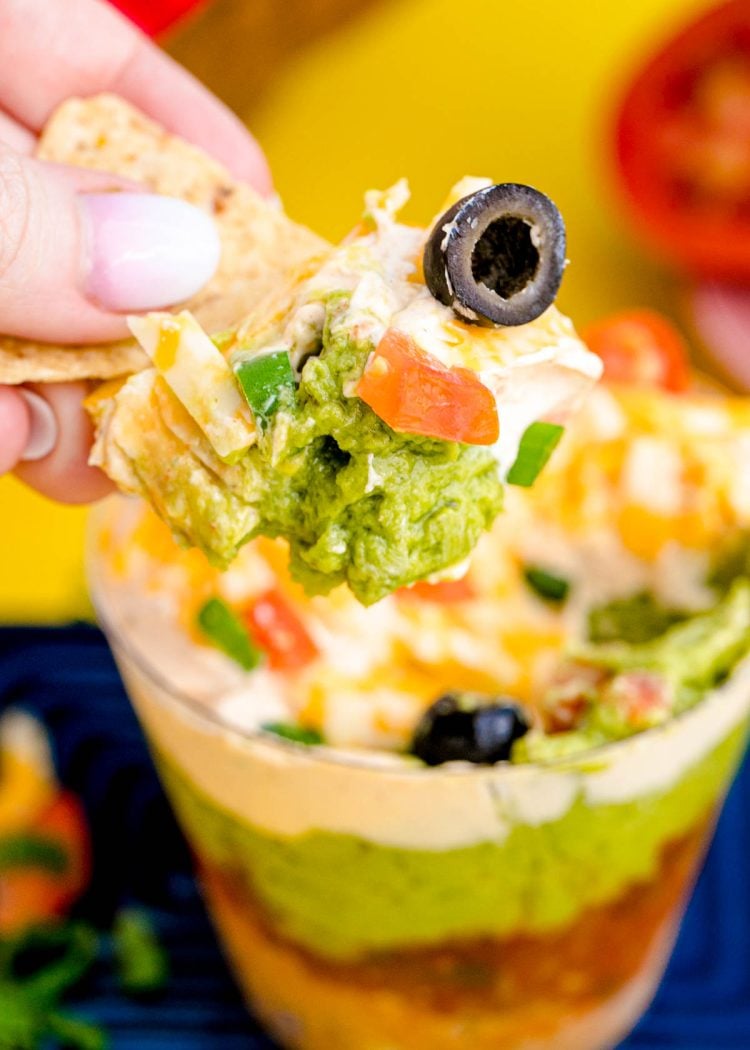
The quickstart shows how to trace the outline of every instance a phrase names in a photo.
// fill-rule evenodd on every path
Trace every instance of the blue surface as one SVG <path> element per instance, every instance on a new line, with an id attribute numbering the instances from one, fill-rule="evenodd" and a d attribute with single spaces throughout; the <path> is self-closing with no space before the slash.
<path id="1" fill-rule="evenodd" d="M 217 947 L 191 877 L 189 857 L 160 790 L 142 738 L 102 636 L 90 626 L 59 628 L 0 628 L 0 706 L 19 704 L 36 713 L 50 727 L 62 779 L 83 797 L 94 834 L 95 888 L 83 904 L 84 913 L 106 926 L 117 904 L 138 899 L 152 907 L 172 961 L 173 975 L 168 992 L 158 1003 L 134 1004 L 116 993 L 109 966 L 101 965 L 76 1005 L 77 1012 L 105 1025 L 111 1033 L 113 1050 L 273 1050 L 273 1045 L 246 1013 Z M 747 761 L 726 803 L 711 852 L 687 914 L 673 959 L 653 1006 L 620 1050 L 748 1050 L 750 1037 L 750 765 Z"/>

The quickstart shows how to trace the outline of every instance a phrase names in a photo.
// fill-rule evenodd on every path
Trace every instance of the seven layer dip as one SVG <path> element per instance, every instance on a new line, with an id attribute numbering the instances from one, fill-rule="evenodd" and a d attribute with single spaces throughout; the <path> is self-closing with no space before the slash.
<path id="1" fill-rule="evenodd" d="M 532 491 L 507 491 L 507 509 L 455 579 L 415 585 L 363 609 L 344 587 L 311 599 L 289 578 L 279 541 L 255 540 L 225 572 L 209 568 L 200 553 L 177 551 L 164 527 L 136 502 L 110 504 L 97 517 L 92 568 L 94 597 L 176 809 L 191 842 L 211 906 L 241 981 L 258 1012 L 284 1045 L 311 1050 L 420 1050 L 607 1046 L 615 1042 L 645 1005 L 660 975 L 705 838 L 743 748 L 750 702 L 750 586 L 744 531 L 750 524 L 750 407 L 739 401 L 604 386 L 591 395 Z M 491 709 L 515 720 L 498 757 L 483 756 L 474 716 Z M 420 757 L 419 736 L 431 738 L 430 767 Z"/>

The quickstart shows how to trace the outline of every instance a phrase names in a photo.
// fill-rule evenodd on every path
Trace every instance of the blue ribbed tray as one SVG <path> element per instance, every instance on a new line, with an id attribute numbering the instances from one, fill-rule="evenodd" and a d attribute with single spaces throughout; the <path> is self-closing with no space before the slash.
<path id="1" fill-rule="evenodd" d="M 273 1045 L 248 1017 L 219 952 L 192 880 L 187 852 L 165 802 L 138 727 L 101 634 L 87 625 L 59 628 L 0 628 L 0 706 L 19 704 L 36 713 L 50 728 L 62 779 L 83 797 L 93 830 L 95 857 L 94 888 L 83 905 L 84 913 L 105 925 L 116 904 L 137 899 L 152 907 L 172 960 L 173 977 L 167 994 L 157 1003 L 134 1004 L 116 993 L 109 967 L 101 965 L 76 1006 L 79 1013 L 105 1025 L 112 1035 L 113 1050 L 271 1050 Z M 746 763 L 727 801 L 711 852 L 689 909 L 672 963 L 652 1008 L 620 1050 L 749 1050 L 750 1034 L 750 763 Z"/>

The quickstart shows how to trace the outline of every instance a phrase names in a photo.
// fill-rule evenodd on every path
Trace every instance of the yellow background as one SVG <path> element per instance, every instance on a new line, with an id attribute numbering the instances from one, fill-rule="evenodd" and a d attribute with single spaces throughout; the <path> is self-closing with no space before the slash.
<path id="1" fill-rule="evenodd" d="M 385 186 L 402 175 L 409 176 L 414 195 L 410 216 L 429 219 L 450 184 L 466 172 L 534 184 L 555 198 L 567 221 L 571 264 L 563 285 L 561 304 L 579 324 L 619 306 L 646 302 L 669 310 L 677 297 L 667 274 L 639 253 L 612 205 L 605 172 L 606 115 L 629 68 L 670 28 L 706 5 L 706 0 L 607 0 L 597 5 L 588 0 L 393 0 L 376 4 L 296 57 L 246 113 L 270 158 L 278 186 L 291 214 L 333 237 L 343 234 L 360 210 L 362 191 L 369 186 Z M 87 613 L 81 558 L 85 511 L 54 506 L 11 479 L 0 480 L 0 620 L 62 620 Z M 241 47 L 226 60 L 243 61 Z"/>

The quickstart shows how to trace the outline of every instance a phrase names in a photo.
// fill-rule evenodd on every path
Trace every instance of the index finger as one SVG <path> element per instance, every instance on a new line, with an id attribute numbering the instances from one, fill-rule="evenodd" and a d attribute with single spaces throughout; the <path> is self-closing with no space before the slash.
<path id="1" fill-rule="evenodd" d="M 33 131 L 39 131 L 58 104 L 72 96 L 89 96 L 106 90 L 123 96 L 169 130 L 204 148 L 236 175 L 262 192 L 271 192 L 271 178 L 260 147 L 235 115 L 186 71 L 149 41 L 144 35 L 103 0 L 0 0 L 2 27 L 0 34 L 0 107 Z"/>

